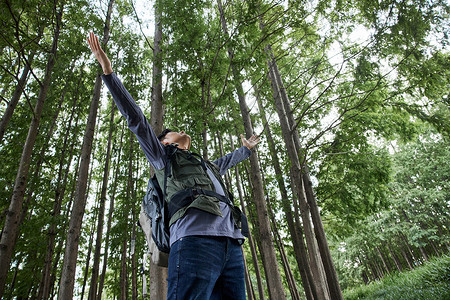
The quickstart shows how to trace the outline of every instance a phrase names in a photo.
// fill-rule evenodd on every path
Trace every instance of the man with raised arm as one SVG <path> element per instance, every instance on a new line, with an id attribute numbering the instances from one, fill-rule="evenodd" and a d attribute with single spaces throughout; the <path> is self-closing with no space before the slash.
<path id="1" fill-rule="evenodd" d="M 242 147 L 212 162 L 205 161 L 198 155 L 189 151 L 191 143 L 191 137 L 183 131 L 177 132 L 166 129 L 157 138 L 143 113 L 112 69 L 110 60 L 100 46 L 97 36 L 90 32 L 88 39 L 89 46 L 102 67 L 104 73 L 102 77 L 122 115 L 126 118 L 129 128 L 136 136 L 150 164 L 154 167 L 158 181 L 162 187 L 168 160 L 168 147 L 176 150 L 170 157 L 171 176 L 166 176 L 166 200 L 169 204 L 170 218 L 170 248 L 168 274 L 168 299 L 239 299 L 246 300 L 245 293 L 244 266 L 241 245 L 245 238 L 238 226 L 238 217 L 232 206 L 221 199 L 228 199 L 229 193 L 226 189 L 221 177 L 227 170 L 252 155 L 250 150 L 260 142 L 256 135 L 246 139 L 241 135 Z M 196 194 L 190 201 L 176 202 L 186 190 L 208 192 Z"/>

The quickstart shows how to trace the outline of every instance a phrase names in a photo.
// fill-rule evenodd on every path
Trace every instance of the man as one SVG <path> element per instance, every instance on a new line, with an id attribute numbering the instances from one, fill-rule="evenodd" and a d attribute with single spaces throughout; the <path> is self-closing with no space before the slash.
<path id="1" fill-rule="evenodd" d="M 189 151 L 192 138 L 183 131 L 177 132 L 165 129 L 157 138 L 142 112 L 113 71 L 109 59 L 101 48 L 97 37 L 91 32 L 88 39 L 90 47 L 103 69 L 102 79 L 110 91 L 119 110 L 127 120 L 129 128 L 136 136 L 148 160 L 152 164 L 161 187 L 166 183 L 166 197 L 170 211 L 174 206 L 170 220 L 170 242 L 171 246 L 168 271 L 168 299 L 245 299 L 244 263 L 241 245 L 245 238 L 238 227 L 238 218 L 232 206 L 224 200 L 228 196 L 221 177 L 227 170 L 251 155 L 250 149 L 259 144 L 259 138 L 255 135 L 246 140 L 241 134 L 242 147 L 212 163 Z M 218 194 L 217 198 L 208 194 L 195 194 L 189 202 L 178 201 L 187 191 L 212 191 Z M 170 159 L 170 176 L 165 176 L 168 169 Z M 169 159 L 168 148 L 174 152 Z"/>

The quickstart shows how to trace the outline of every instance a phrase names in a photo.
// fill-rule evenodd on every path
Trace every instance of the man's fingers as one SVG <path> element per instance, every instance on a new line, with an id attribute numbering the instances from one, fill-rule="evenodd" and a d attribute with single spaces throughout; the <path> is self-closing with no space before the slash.
<path id="1" fill-rule="evenodd" d="M 99 43 L 98 37 L 94 34 L 91 32 L 89 33 L 88 42 L 90 47 L 93 53 L 94 52 L 99 51 L 101 49 Z"/>

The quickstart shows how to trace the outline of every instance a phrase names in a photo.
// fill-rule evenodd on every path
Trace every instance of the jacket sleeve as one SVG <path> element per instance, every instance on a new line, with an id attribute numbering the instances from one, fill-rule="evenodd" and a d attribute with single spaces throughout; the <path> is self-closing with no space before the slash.
<path id="1" fill-rule="evenodd" d="M 107 75 L 102 75 L 102 79 L 109 90 L 121 114 L 126 118 L 129 129 L 134 133 L 149 162 L 157 169 L 162 169 L 164 166 L 164 162 L 166 158 L 165 152 L 161 144 L 142 111 L 131 96 L 115 73 Z"/>
<path id="2" fill-rule="evenodd" d="M 250 156 L 252 152 L 247 147 L 243 146 L 242 147 L 212 162 L 215 164 L 219 167 L 220 171 L 220 175 L 224 175 L 228 169 L 232 168 L 240 162 L 246 159 Z"/>

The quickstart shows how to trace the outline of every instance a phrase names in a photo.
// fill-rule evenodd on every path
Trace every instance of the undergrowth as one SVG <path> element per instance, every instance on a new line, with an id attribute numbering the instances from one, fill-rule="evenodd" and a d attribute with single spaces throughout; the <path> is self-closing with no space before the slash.
<path id="1" fill-rule="evenodd" d="M 366 299 L 375 300 L 385 299 L 394 300 L 446 300 L 450 299 L 450 256 L 446 255 L 442 257 L 433 259 L 424 265 L 408 272 L 404 272 L 387 276 L 380 280 L 373 283 L 344 291 L 344 300 L 362 300 Z"/>

